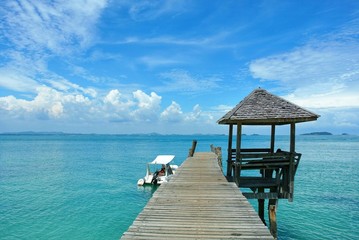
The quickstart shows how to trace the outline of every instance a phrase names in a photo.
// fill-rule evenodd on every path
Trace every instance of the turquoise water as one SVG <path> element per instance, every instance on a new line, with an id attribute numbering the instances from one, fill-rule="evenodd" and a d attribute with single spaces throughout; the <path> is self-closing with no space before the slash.
<path id="1" fill-rule="evenodd" d="M 176 164 L 180 165 L 186 157 L 193 139 L 198 139 L 198 151 L 209 151 L 210 143 L 227 150 L 227 136 L 212 136 L 202 135 L 198 136 L 94 135 L 0 135 L 0 239 L 118 239 L 127 229 L 145 205 L 155 189 L 148 187 L 136 187 L 137 180 L 145 174 L 145 164 L 159 154 L 176 154 Z M 297 136 L 297 151 L 303 154 L 296 178 L 294 202 L 289 203 L 285 200 L 280 201 L 277 215 L 279 239 L 359 239 L 359 136 Z M 243 140 L 244 147 L 265 147 L 269 145 L 269 136 L 245 136 Z M 279 136 L 276 140 L 276 148 L 288 149 L 288 136 Z"/>

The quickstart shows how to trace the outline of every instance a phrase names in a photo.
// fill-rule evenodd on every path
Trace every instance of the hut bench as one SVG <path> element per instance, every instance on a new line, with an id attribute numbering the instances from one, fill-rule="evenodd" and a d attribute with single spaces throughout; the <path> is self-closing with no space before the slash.
<path id="1" fill-rule="evenodd" d="M 241 152 L 246 152 L 240 154 L 240 161 L 236 162 L 235 159 L 235 155 L 232 154 L 232 159 L 230 165 L 232 165 L 233 171 L 236 166 L 241 169 L 239 179 L 239 187 L 244 188 L 250 188 L 255 193 L 260 188 L 269 189 L 272 194 L 268 195 L 264 195 L 258 192 L 255 194 L 245 194 L 249 198 L 261 199 L 265 196 L 270 199 L 288 198 L 289 190 L 289 183 L 290 175 L 289 167 L 293 163 L 294 175 L 298 167 L 301 156 L 301 153 L 294 153 L 293 160 L 291 164 L 292 156 L 290 152 L 283 151 L 275 153 L 259 153 L 258 149 L 241 149 Z M 231 153 L 235 153 L 235 149 L 233 149 Z M 255 153 L 251 153 L 251 150 Z M 233 180 L 233 178 L 229 180 Z"/>

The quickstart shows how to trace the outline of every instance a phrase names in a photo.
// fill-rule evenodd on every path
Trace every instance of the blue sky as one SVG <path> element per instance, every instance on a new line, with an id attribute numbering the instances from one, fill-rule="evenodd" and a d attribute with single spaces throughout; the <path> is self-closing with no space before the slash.
<path id="1" fill-rule="evenodd" d="M 81 133 L 149 133 L 154 132 L 166 134 L 227 133 L 228 128 L 215 122 L 253 90 L 260 87 L 321 115 L 318 121 L 298 125 L 298 133 L 313 131 L 328 131 L 339 134 L 345 132 L 359 135 L 359 0 L 324 1 L 229 0 L 225 1 L 185 0 L 152 1 L 108 0 L 42 1 L 7 0 L 0 3 L 0 132 L 33 131 L 57 131 Z M 264 128 L 244 128 L 249 133 L 268 133 Z"/>

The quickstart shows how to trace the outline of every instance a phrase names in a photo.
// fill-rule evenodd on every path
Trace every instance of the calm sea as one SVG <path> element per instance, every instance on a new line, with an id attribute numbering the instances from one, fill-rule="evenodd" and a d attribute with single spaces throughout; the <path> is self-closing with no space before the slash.
<path id="1" fill-rule="evenodd" d="M 180 165 L 186 158 L 193 139 L 198 140 L 197 151 L 209 151 L 210 144 L 221 146 L 223 150 L 227 150 L 227 137 L 218 135 L 181 136 L 119 135 L 0 135 L 0 239 L 118 239 L 128 228 L 156 189 L 149 187 L 136 187 L 137 180 L 145 175 L 145 164 L 159 154 L 176 154 L 176 164 Z M 359 136 L 297 136 L 297 151 L 303 154 L 296 177 L 294 202 L 289 203 L 285 200 L 280 201 L 277 215 L 279 239 L 359 239 Z M 269 136 L 245 136 L 243 140 L 244 147 L 269 147 Z M 279 136 L 276 140 L 276 148 L 288 149 L 288 136 Z"/>

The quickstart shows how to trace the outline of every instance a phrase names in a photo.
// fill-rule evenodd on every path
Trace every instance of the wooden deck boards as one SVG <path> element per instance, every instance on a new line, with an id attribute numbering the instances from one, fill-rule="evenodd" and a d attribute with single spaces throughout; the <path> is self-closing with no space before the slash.
<path id="1" fill-rule="evenodd" d="M 193 157 L 189 158 L 183 163 L 169 183 L 165 183 L 159 187 L 143 210 L 129 228 L 123 235 L 121 239 L 273 239 L 268 229 L 262 222 L 253 208 L 239 190 L 235 183 L 229 183 L 224 177 L 217 164 L 216 156 L 212 153 L 196 153 Z"/>

